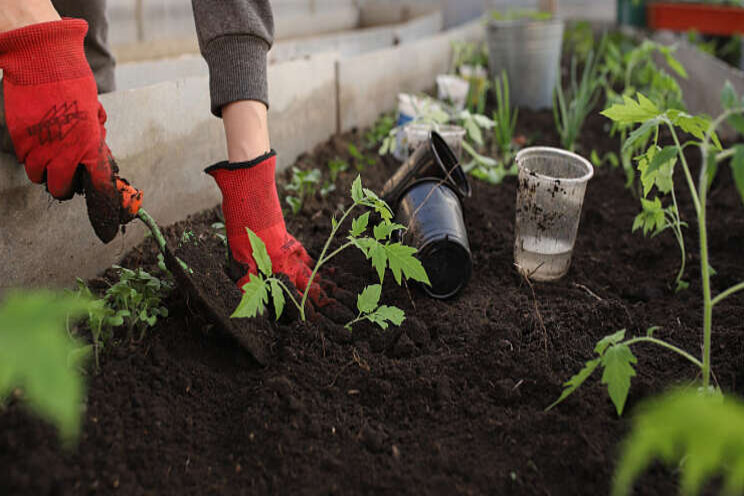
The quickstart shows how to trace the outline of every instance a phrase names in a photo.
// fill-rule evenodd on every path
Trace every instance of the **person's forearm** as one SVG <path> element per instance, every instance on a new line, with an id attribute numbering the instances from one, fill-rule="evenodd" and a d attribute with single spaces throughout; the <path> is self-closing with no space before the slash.
<path id="1" fill-rule="evenodd" d="M 260 101 L 244 100 L 234 102 L 222 107 L 222 116 L 225 129 L 227 144 L 228 160 L 233 163 L 250 161 L 267 153 L 271 150 L 267 120 L 267 107 Z"/>
<path id="2" fill-rule="evenodd" d="M 60 16 L 52 5 L 50 0 L 0 0 L 0 32 L 4 32 L 37 23 L 60 20 Z"/>

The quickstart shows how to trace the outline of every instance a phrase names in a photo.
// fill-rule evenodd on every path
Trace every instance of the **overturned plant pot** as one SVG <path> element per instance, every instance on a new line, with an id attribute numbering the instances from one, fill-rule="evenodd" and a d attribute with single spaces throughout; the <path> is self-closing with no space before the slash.
<path id="1" fill-rule="evenodd" d="M 502 71 L 506 71 L 511 89 L 511 103 L 516 106 L 525 106 L 536 110 L 552 107 L 554 89 L 557 81 L 562 45 L 564 22 L 558 19 L 545 20 L 525 18 L 510 20 L 490 20 L 487 26 L 487 36 L 489 51 L 489 67 L 492 79 L 500 76 Z"/>
<path id="2" fill-rule="evenodd" d="M 403 194 L 410 186 L 415 181 L 426 178 L 430 178 L 447 182 L 461 197 L 471 197 L 471 188 L 467 176 L 460 165 L 457 158 L 442 136 L 434 130 L 424 144 L 423 142 L 408 159 L 385 184 L 381 192 L 381 196 L 394 210 Z"/>
<path id="3" fill-rule="evenodd" d="M 445 299 L 453 297 L 467 285 L 472 272 L 472 260 L 468 238 L 459 197 L 449 186 L 436 179 L 425 179 L 414 183 L 405 191 L 396 210 L 396 221 L 408 228 L 402 235 L 402 242 L 419 250 L 417 255 L 427 272 L 431 285 L 423 288 L 431 296 L 438 299 Z"/>

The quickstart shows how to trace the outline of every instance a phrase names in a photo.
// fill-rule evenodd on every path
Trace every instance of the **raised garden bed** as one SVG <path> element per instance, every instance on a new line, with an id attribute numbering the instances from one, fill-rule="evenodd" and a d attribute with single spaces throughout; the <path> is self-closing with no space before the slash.
<path id="1" fill-rule="evenodd" d="M 693 255 L 688 270 L 691 288 L 676 295 L 667 286 L 679 263 L 675 242 L 669 235 L 648 240 L 629 232 L 639 205 L 625 188 L 621 171 L 603 167 L 589 185 L 572 267 L 560 282 L 528 285 L 512 265 L 516 180 L 509 178 L 499 187 L 474 180 L 472 198 L 464 205 L 474 264 L 473 280 L 458 298 L 445 302 L 431 300 L 414 288 L 400 288 L 387 279 L 382 302 L 402 306 L 408 317 L 401 328 L 383 332 L 362 323 L 351 333 L 329 323 L 281 326 L 272 365 L 260 369 L 232 342 L 219 338 L 196 310 L 175 291 L 168 299 L 169 316 L 137 347 L 118 346 L 101 357 L 101 373 L 91 376 L 82 440 L 76 451 L 61 450 L 51 427 L 27 415 L 14 401 L 0 415 L 0 494 L 195 494 L 332 493 L 607 494 L 619 443 L 628 430 L 628 420 L 619 417 L 598 380 L 587 384 L 556 410 L 543 411 L 560 393 L 562 383 L 582 366 L 599 338 L 624 327 L 636 335 L 654 324 L 666 324 L 656 335 L 692 351 L 700 347 L 699 261 Z M 709 234 L 715 268 L 714 289 L 718 292 L 744 277 L 741 261 L 744 227 L 739 197 L 728 174 L 722 174 L 710 194 Z M 732 298 L 716 307 L 713 365 L 719 385 L 726 391 L 744 395 L 742 333 L 743 298 Z M 631 413 L 637 402 L 695 374 L 687 362 L 656 347 L 637 347 L 639 362 L 626 409 Z M 343 203 L 355 172 L 341 173 L 338 189 L 324 201 L 311 197 L 300 215 L 288 217 L 289 228 L 316 256 L 327 234 L 328 220 L 338 203 Z M 214 209 L 169 229 L 171 237 L 191 228 L 209 255 L 220 261 L 225 251 L 210 225 L 219 219 Z M 559 145 L 551 112 L 521 112 L 517 131 L 539 144 Z M 349 161 L 348 142 L 363 147 L 359 132 L 338 136 L 297 161 L 300 167 L 321 167 L 337 156 Z M 356 293 L 374 276 L 357 252 L 347 252 L 337 259 L 337 282 Z M 606 135 L 607 118 L 592 114 L 579 141 L 580 150 L 612 151 L 618 145 Z M 675 477 L 666 469 L 654 468 L 638 482 L 644 494 L 675 494 Z M 366 185 L 379 190 L 396 165 L 378 158 L 362 172 Z M 147 242 L 127 256 L 122 265 L 157 270 L 153 242 Z M 694 218 L 688 196 L 681 194 L 682 216 Z M 685 230 L 689 253 L 696 253 L 694 230 Z"/>

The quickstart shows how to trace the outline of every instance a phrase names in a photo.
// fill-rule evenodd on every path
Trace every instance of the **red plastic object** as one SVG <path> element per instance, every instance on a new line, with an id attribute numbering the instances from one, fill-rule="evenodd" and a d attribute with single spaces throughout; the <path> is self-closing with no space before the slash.
<path id="1" fill-rule="evenodd" d="M 659 2 L 648 3 L 647 10 L 648 26 L 652 29 L 662 29 L 676 31 L 685 31 L 694 30 L 702 34 L 721 35 L 725 36 L 744 33 L 744 8 L 739 7 L 698 4 L 690 4 Z"/>

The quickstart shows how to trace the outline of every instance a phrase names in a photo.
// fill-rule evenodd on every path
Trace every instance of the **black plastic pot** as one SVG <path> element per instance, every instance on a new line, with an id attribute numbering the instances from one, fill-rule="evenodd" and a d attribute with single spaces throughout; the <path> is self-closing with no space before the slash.
<path id="1" fill-rule="evenodd" d="M 427 178 L 437 179 L 446 182 L 460 197 L 471 197 L 471 188 L 467 177 L 454 153 L 439 134 L 433 130 L 429 140 L 420 146 L 398 169 L 395 173 L 385 184 L 380 195 L 394 210 L 403 194 L 415 181 Z"/>
<path id="2" fill-rule="evenodd" d="M 457 194 L 447 185 L 436 179 L 426 179 L 414 183 L 403 193 L 396 211 L 396 221 L 408 228 L 402 235 L 402 242 L 418 249 L 418 257 L 427 273 L 432 286 L 423 286 L 426 292 L 434 298 L 443 299 L 453 297 L 467 285 L 472 272 L 472 259 L 460 201 Z"/>

